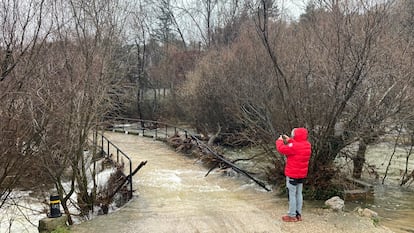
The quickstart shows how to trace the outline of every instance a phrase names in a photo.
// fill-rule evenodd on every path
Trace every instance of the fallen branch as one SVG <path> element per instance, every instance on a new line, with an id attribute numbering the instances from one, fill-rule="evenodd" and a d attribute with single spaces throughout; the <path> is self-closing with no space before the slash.
<path id="1" fill-rule="evenodd" d="M 206 174 L 205 177 L 209 175 L 209 173 L 215 169 L 216 168 L 218 168 L 221 163 L 222 162 L 217 161 L 214 163 L 214 167 L 213 165 Z M 256 157 L 257 155 L 253 156 L 249 158 L 247 158 L 237 159 L 230 162 L 233 164 L 234 164 L 239 161 L 248 161 Z M 228 166 L 227 166 L 223 167 L 225 168 L 221 167 L 223 169 L 228 168 Z M 252 174 L 254 173 L 250 173 L 248 174 Z"/>
<path id="2" fill-rule="evenodd" d="M 130 175 L 122 177 L 121 178 L 119 181 L 120 182 L 114 192 L 113 192 L 107 197 L 111 200 L 115 195 L 123 186 L 126 182 L 131 180 L 131 177 L 135 175 L 145 164 L 146 166 L 147 161 L 142 161 L 138 166 L 138 167 L 134 169 L 134 170 Z M 131 192 L 132 194 L 132 189 Z"/>
<path id="3" fill-rule="evenodd" d="M 212 150 L 212 149 L 203 143 L 198 139 L 195 137 L 191 136 L 193 140 L 195 140 L 197 144 L 201 150 L 206 150 L 214 156 L 223 163 L 232 168 L 233 170 L 246 176 L 257 184 L 263 188 L 267 191 L 271 191 L 272 190 L 268 189 L 264 183 L 258 180 L 252 176 L 247 172 L 236 166 L 236 165 L 229 161 L 221 155 Z M 211 168 L 209 172 L 211 172 L 212 169 Z"/>
<path id="4" fill-rule="evenodd" d="M 215 162 L 215 165 L 210 169 L 209 170 L 205 175 L 205 177 L 209 175 L 209 173 L 215 169 L 215 167 L 216 169 L 219 164 L 219 162 Z"/>
<path id="5" fill-rule="evenodd" d="M 409 176 L 408 176 L 404 179 L 402 181 L 400 186 L 402 186 L 406 184 L 410 179 L 413 179 L 414 182 L 414 169 Z"/>

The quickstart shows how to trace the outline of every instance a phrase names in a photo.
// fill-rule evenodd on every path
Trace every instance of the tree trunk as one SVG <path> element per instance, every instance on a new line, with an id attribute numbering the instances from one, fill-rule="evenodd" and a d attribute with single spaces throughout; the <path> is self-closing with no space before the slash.
<path id="1" fill-rule="evenodd" d="M 333 163 L 338 154 L 345 146 L 343 137 L 336 137 L 332 134 L 328 134 L 321 139 L 313 147 L 312 161 L 309 166 L 309 171 L 310 175 L 314 175 L 319 176 L 322 168 L 330 170 L 333 168 Z M 323 180 L 328 180 L 333 177 L 328 176 L 325 173 L 325 179 Z"/>
<path id="2" fill-rule="evenodd" d="M 352 159 L 353 161 L 353 178 L 355 178 L 360 179 L 361 177 L 363 166 L 365 162 L 365 155 L 367 147 L 367 143 L 366 145 L 365 140 L 362 139 L 359 144 L 358 150 L 356 155 L 357 156 Z"/>

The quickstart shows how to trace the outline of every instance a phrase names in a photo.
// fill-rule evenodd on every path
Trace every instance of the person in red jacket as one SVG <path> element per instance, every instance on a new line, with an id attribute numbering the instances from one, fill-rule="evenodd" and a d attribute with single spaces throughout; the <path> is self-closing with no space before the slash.
<path id="1" fill-rule="evenodd" d="M 291 138 L 285 135 L 279 137 L 276 141 L 276 147 L 278 152 L 286 156 L 285 174 L 286 178 L 286 184 L 289 194 L 289 208 L 288 215 L 282 217 L 282 220 L 286 222 L 294 222 L 302 220 L 301 213 L 302 215 L 303 197 L 302 193 L 303 185 L 303 180 L 307 177 L 309 160 L 311 155 L 311 145 L 308 140 L 308 132 L 306 128 L 293 128 Z"/>

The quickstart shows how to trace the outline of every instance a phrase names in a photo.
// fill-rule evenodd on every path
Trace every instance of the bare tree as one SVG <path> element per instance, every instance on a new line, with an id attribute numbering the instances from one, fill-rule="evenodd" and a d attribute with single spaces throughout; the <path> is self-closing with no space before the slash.
<path id="1" fill-rule="evenodd" d="M 408 132 L 407 138 L 407 142 L 403 145 L 408 145 L 408 149 L 407 149 L 405 165 L 404 171 L 401 178 L 401 182 L 400 184 L 401 186 L 406 185 L 412 179 L 411 184 L 414 180 L 414 169 L 411 171 L 407 170 L 409 169 L 409 162 L 414 151 L 414 128 L 413 130 L 414 122 L 411 115 L 409 116 L 407 120 L 403 122 L 407 122 L 406 128 Z"/>
<path id="2" fill-rule="evenodd" d="M 203 59 L 187 87 L 189 96 L 194 95 L 193 111 L 200 122 L 220 122 L 223 133 L 232 128 L 239 132 L 239 138 L 269 148 L 269 144 L 281 133 L 288 133 L 292 127 L 304 126 L 310 130 L 310 138 L 313 144 L 313 152 L 310 168 L 310 181 L 318 191 L 328 190 L 330 181 L 337 173 L 333 163 L 339 152 L 351 143 L 360 141 L 360 151 L 354 159 L 356 165 L 355 173 L 357 177 L 364 160 L 366 145 L 375 142 L 378 137 L 384 133 L 387 125 L 399 116 L 401 109 L 407 109 L 410 104 L 411 71 L 406 62 L 408 55 L 403 49 L 406 43 L 396 43 L 398 36 L 392 32 L 390 22 L 392 3 L 373 4 L 369 5 L 362 1 L 349 2 L 323 1 L 308 10 L 307 14 L 298 22 L 288 23 L 282 20 L 275 13 L 271 18 L 272 1 L 260 1 L 256 7 L 251 7 L 253 22 L 246 22 L 239 37 L 231 47 L 221 49 L 220 53 L 212 51 Z M 270 157 L 276 158 L 276 168 L 283 169 L 283 160 L 268 149 Z M 257 38 L 251 32 L 256 32 Z"/>
<path id="3" fill-rule="evenodd" d="M 395 24 L 397 31 L 401 32 L 400 37 L 404 43 L 401 43 L 401 47 L 406 48 L 399 51 L 404 51 L 406 55 L 405 63 L 403 72 L 412 77 L 414 56 L 413 57 L 414 51 L 411 45 L 414 43 L 414 3 L 411 1 L 401 1 L 395 11 L 395 16 L 397 23 Z M 405 167 L 402 177 L 400 185 L 406 185 L 410 179 L 414 179 L 414 171 L 409 172 L 408 168 L 409 162 L 412 157 L 414 142 L 414 124 L 412 108 L 410 106 L 402 111 L 402 116 L 400 122 L 404 123 L 404 128 L 406 131 L 406 142 L 402 145 L 408 145 Z M 414 93 L 412 89 L 414 87 L 413 83 L 413 79 L 411 78 L 411 84 L 409 89 L 410 93 Z M 414 98 L 414 96 L 411 94 L 410 98 Z M 412 99 L 410 103 L 414 102 Z"/>
<path id="4" fill-rule="evenodd" d="M 216 36 L 220 34 L 215 31 L 221 28 L 228 27 L 232 22 L 236 21 L 238 16 L 243 12 L 244 9 L 243 4 L 248 1 L 232 0 L 224 0 L 220 1 L 216 0 L 205 0 L 201 1 L 185 1 L 177 2 L 174 7 L 175 11 L 182 17 L 176 20 L 177 24 L 186 25 L 180 27 L 188 30 L 181 30 L 184 35 L 192 36 L 194 40 L 199 41 L 205 45 L 206 49 L 209 49 L 218 39 Z M 189 30 L 189 28 L 194 28 L 193 30 Z"/>
<path id="5" fill-rule="evenodd" d="M 363 155 L 367 145 L 382 133 L 384 127 L 379 127 L 398 113 L 399 109 L 407 103 L 403 101 L 407 94 L 406 89 L 408 83 L 403 75 L 399 74 L 397 70 L 391 69 L 397 73 L 389 74 L 383 72 L 384 66 L 388 67 L 387 60 L 382 58 L 389 55 L 383 48 L 392 40 L 392 35 L 388 33 L 390 4 L 380 4 L 369 6 L 359 2 L 352 4 L 340 3 L 336 1 L 325 2 L 321 5 L 324 10 L 317 12 L 306 21 L 302 21 L 303 30 L 302 43 L 306 57 L 304 63 L 309 65 L 302 75 L 307 79 L 305 93 L 311 94 L 298 105 L 299 109 L 310 109 L 301 117 L 312 131 L 313 141 L 313 156 L 310 168 L 311 174 L 316 175 L 314 180 L 318 180 L 317 174 L 321 174 L 321 170 L 329 169 L 337 155 L 345 146 L 361 138 L 360 149 L 354 161 L 356 165 L 355 176 L 359 176 L 361 165 L 364 161 Z M 324 174 L 324 179 L 335 174 L 327 171 Z M 388 100 L 395 100 L 395 104 L 391 109 Z M 317 95 L 312 95 L 314 87 L 318 90 Z M 300 100 L 294 97 L 293 101 L 297 102 Z"/>
<path id="6" fill-rule="evenodd" d="M 70 168 L 68 175 L 45 161 L 48 172 L 54 180 L 57 191 L 62 200 L 62 205 L 66 214 L 70 215 L 68 204 L 73 192 L 77 192 L 77 205 L 85 216 L 92 210 L 96 200 L 96 193 L 95 166 L 91 166 L 91 156 L 85 156 L 84 151 L 87 147 L 91 130 L 95 128 L 110 106 L 111 102 L 107 95 L 110 91 L 113 75 L 110 64 L 114 49 L 119 43 L 122 31 L 117 26 L 123 22 L 122 13 L 117 11 L 124 6 L 112 1 L 92 1 L 74 0 L 55 7 L 64 10 L 55 12 L 65 20 L 69 20 L 68 26 L 64 26 L 66 22 L 60 22 L 61 27 L 57 33 L 57 40 L 49 53 L 56 56 L 48 56 L 44 63 L 44 82 L 50 82 L 51 87 L 45 89 L 49 92 L 39 92 L 47 96 L 43 98 L 47 103 L 40 107 L 49 112 L 50 121 L 47 128 L 56 130 L 50 131 L 44 143 L 44 147 L 47 160 L 60 161 L 63 168 Z M 63 185 L 64 179 L 68 179 L 71 184 L 70 189 L 65 189 Z M 69 15 L 65 15 L 66 9 L 70 10 Z"/>
<path id="7" fill-rule="evenodd" d="M 109 65 L 114 45 L 119 42 L 121 33 L 117 27 L 119 19 L 115 17 L 115 11 L 119 9 L 115 2 L 105 1 L 75 1 L 65 2 L 54 1 L 48 10 L 49 15 L 40 17 L 48 18 L 55 30 L 48 35 L 48 39 L 31 45 L 36 54 L 26 54 L 20 57 L 15 69 L 1 83 L 1 89 L 8 91 L 2 94 L 2 119 L 9 123 L 10 130 L 2 127 L 2 132 L 12 141 L 4 140 L 11 145 L 15 145 L 3 153 L 11 156 L 12 160 L 3 160 L 7 156 L 1 156 L 2 174 L 14 175 L 20 181 L 40 180 L 39 184 L 44 184 L 47 190 L 53 184 L 62 201 L 65 213 L 70 216 L 69 206 L 73 192 L 78 193 L 77 205 L 84 215 L 92 209 L 96 196 L 95 168 L 91 163 L 92 156 L 86 156 L 84 152 L 87 148 L 91 130 L 98 125 L 111 103 L 107 95 L 110 89 L 112 73 Z M 6 188 L 6 198 L 11 186 Z M 69 188 L 65 187 L 65 183 L 69 183 Z"/>
<path id="8" fill-rule="evenodd" d="M 0 47 L 0 129 L 1 138 L 0 143 L 0 206 L 1 208 L 9 195 L 16 187 L 29 184 L 23 182 L 23 180 L 30 176 L 31 167 L 34 158 L 32 157 L 39 142 L 40 135 L 34 130 L 36 126 L 29 119 L 30 114 L 26 111 L 30 107 L 25 100 L 29 94 L 27 90 L 26 82 L 29 78 L 34 66 L 33 60 L 37 59 L 38 53 L 42 46 L 50 31 L 50 25 L 45 24 L 43 19 L 46 14 L 46 1 L 2 1 L 0 4 L 0 26 L 1 30 Z"/>

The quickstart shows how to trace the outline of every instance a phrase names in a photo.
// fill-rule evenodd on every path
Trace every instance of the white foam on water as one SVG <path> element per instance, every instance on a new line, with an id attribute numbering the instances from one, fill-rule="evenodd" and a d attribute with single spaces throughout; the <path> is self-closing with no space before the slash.
<path id="1" fill-rule="evenodd" d="M 10 198 L 6 202 L 0 209 L 0 233 L 18 232 L 25 233 L 37 233 L 38 231 L 37 227 L 39 220 L 46 217 L 45 210 L 49 208 L 48 204 L 43 203 L 39 200 L 35 198 L 30 197 L 29 195 L 32 191 L 16 191 L 11 193 Z"/>
<path id="2" fill-rule="evenodd" d="M 30 195 L 33 191 L 13 191 L 10 195 L 4 206 L 0 210 L 0 233 L 18 232 L 21 233 L 38 233 L 38 226 L 39 220 L 45 218 L 50 211 L 49 203 L 49 197 L 45 197 L 44 199 L 31 197 Z M 96 177 L 98 188 L 100 190 L 104 188 L 110 176 L 116 169 L 106 169 L 98 173 Z M 78 209 L 72 205 L 69 200 L 68 205 L 70 211 L 75 214 L 78 213 Z M 63 188 L 67 191 L 69 191 L 71 187 L 71 183 L 63 183 Z M 77 195 L 75 191 L 70 198 L 75 203 L 77 199 Z M 114 212 L 118 208 L 114 205 L 110 205 L 109 212 Z M 83 221 L 82 219 L 72 216 L 75 224 Z M 97 211 L 92 212 L 88 218 L 95 218 Z M 93 183 L 90 179 L 89 188 L 92 188 Z M 50 194 L 56 195 L 55 191 L 51 190 Z"/>

